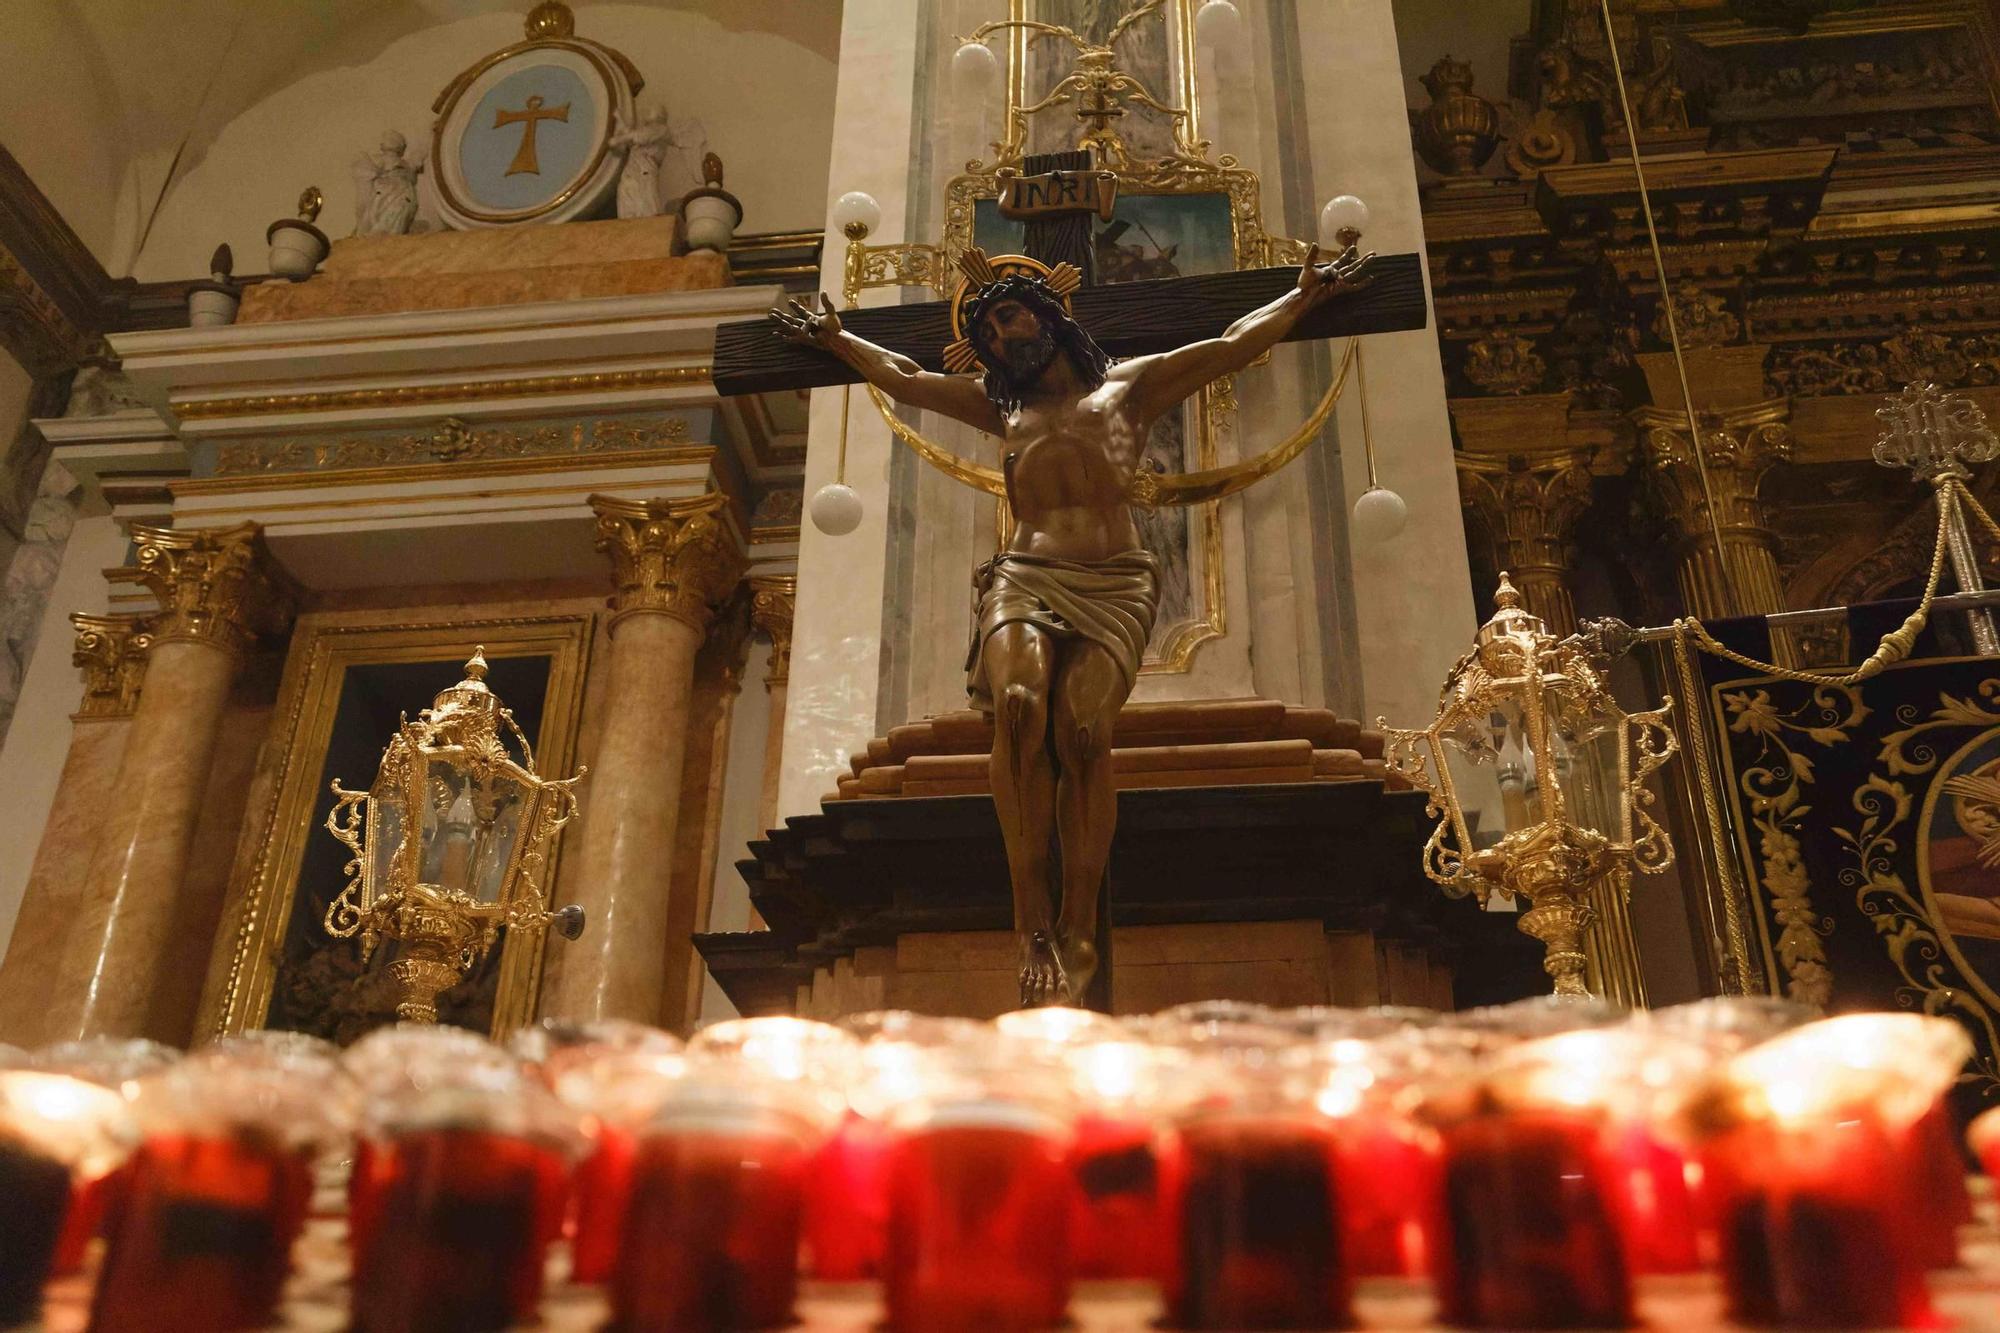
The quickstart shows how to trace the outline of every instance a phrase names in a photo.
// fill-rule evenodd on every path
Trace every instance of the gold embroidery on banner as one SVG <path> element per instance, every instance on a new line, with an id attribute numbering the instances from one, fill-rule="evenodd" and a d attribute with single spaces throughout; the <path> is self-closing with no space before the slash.
<path id="1" fill-rule="evenodd" d="M 1789 714 L 1780 714 L 1767 690 L 1733 690 L 1720 695 L 1732 733 L 1759 739 L 1759 758 L 1736 775 L 1736 786 L 1747 804 L 1750 825 L 1757 835 L 1755 865 L 1761 886 L 1770 895 L 1772 915 L 1780 929 L 1774 948 L 1787 976 L 1787 991 L 1792 999 L 1822 1007 L 1832 998 L 1832 976 L 1820 938 L 1832 925 L 1814 909 L 1810 897 L 1811 886 L 1796 833 L 1797 824 L 1812 808 L 1804 802 L 1804 788 L 1814 781 L 1814 762 L 1787 743 L 1786 732 L 1794 733 L 1820 746 L 1839 744 L 1871 713 L 1854 686 L 1822 686 L 1814 691 L 1810 704 Z M 1812 721 L 1800 721 L 1800 714 L 1811 710 Z"/>

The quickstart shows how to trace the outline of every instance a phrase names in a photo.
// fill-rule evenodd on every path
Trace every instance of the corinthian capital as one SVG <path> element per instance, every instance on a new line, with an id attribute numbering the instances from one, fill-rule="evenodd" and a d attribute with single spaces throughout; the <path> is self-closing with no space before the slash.
<path id="1" fill-rule="evenodd" d="M 716 491 L 688 499 L 630 500 L 597 494 L 588 501 L 597 515 L 595 546 L 611 560 L 615 590 L 611 605 L 618 614 L 657 613 L 673 616 L 705 632 L 716 610 L 739 581 L 744 563 L 738 539 L 724 518 L 725 497 Z"/>
<path id="2" fill-rule="evenodd" d="M 796 576 L 760 576 L 751 580 L 753 627 L 769 636 L 772 645 L 766 679 L 767 688 L 782 685 L 788 681 L 792 631 L 796 597 Z"/>
<path id="3" fill-rule="evenodd" d="M 69 617 L 77 633 L 72 660 L 84 675 L 84 695 L 77 717 L 107 718 L 128 716 L 134 711 L 144 675 L 147 653 L 151 646 L 150 617 L 136 614 L 98 615 L 74 613 Z"/>
<path id="4" fill-rule="evenodd" d="M 1643 407 L 1634 414 L 1649 472 L 1669 514 L 1684 539 L 1697 543 L 1710 542 L 1709 497 L 1713 496 L 1716 524 L 1728 537 L 1733 531 L 1770 541 L 1768 518 L 1759 495 L 1762 480 L 1772 467 L 1790 460 L 1794 451 L 1788 401 L 1781 399 L 1699 416 L 1699 452 L 1683 412 Z"/>
<path id="5" fill-rule="evenodd" d="M 168 528 L 134 525 L 130 532 L 136 548 L 135 566 L 128 571 L 111 571 L 111 577 L 142 582 L 161 605 L 152 636 L 155 642 L 183 640 L 208 643 L 231 652 L 245 652 L 259 635 L 280 632 L 290 621 L 294 600 L 290 581 L 272 559 L 264 543 L 260 524 L 249 522 L 230 528 Z"/>

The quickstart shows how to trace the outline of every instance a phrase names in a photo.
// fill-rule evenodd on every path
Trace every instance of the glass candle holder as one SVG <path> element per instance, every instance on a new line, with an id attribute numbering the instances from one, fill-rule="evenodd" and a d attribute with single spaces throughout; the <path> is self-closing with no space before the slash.
<path id="1" fill-rule="evenodd" d="M 832 1121 L 826 1100 L 798 1080 L 776 1080 L 752 1065 L 694 1055 L 685 1076 L 638 1137 L 623 1244 L 610 1284 L 613 1324 L 624 1333 L 772 1328 L 790 1323 L 796 1299 L 805 1178 L 809 1163 Z"/>
<path id="2" fill-rule="evenodd" d="M 97 1333 L 182 1327 L 227 1330 L 260 1327 L 272 1321 L 311 1198 L 313 1155 L 341 1129 L 345 1103 L 326 1097 L 323 1084 L 280 1060 L 190 1059 L 142 1080 L 133 1104 L 142 1136 L 110 1224 L 89 1327 Z"/>
<path id="3" fill-rule="evenodd" d="M 0 1071 L 0 1202 L 5 1221 L 0 1227 L 0 1327 L 33 1321 L 39 1312 L 44 1283 L 56 1271 L 58 1252 L 69 1219 L 88 1189 L 119 1165 L 135 1137 L 129 1108 L 119 1093 L 67 1075 L 20 1070 Z"/>
<path id="4" fill-rule="evenodd" d="M 140 1079 L 178 1063 L 183 1053 L 163 1044 L 143 1039 L 108 1039 L 100 1038 L 59 1044 L 44 1049 L 22 1062 L 22 1067 L 73 1076 L 118 1093 L 129 1102 L 137 1093 Z M 127 1168 L 121 1165 L 98 1177 L 77 1180 L 53 1261 L 52 1276 L 64 1276 L 80 1272 L 84 1264 L 90 1241 L 98 1235 L 121 1192 Z"/>
<path id="5" fill-rule="evenodd" d="M 896 1109 L 919 1093 L 941 1053 L 956 1048 L 978 1049 L 996 1039 L 991 1027 L 970 1020 L 921 1016 L 902 1011 L 879 1011 L 846 1018 L 839 1026 L 862 1039 L 846 1078 L 846 1110 L 836 1130 L 821 1147 L 808 1173 L 805 1203 L 806 1247 L 809 1273 L 825 1282 L 877 1279 L 882 1275 L 888 1220 L 888 1170 L 896 1134 L 890 1122 Z"/>
<path id="6" fill-rule="evenodd" d="M 610 1048 L 570 1046 L 541 1067 L 558 1098 L 575 1113 L 588 1146 L 571 1180 L 569 1216 L 573 1282 L 594 1284 L 610 1279 L 623 1234 L 623 1218 L 629 1202 L 637 1133 L 666 1099 L 686 1066 L 677 1041 L 661 1031 L 659 1039 Z"/>
<path id="7" fill-rule="evenodd" d="M 410 1088 L 372 1098 L 367 1111 L 374 1169 L 379 1173 L 378 1211 L 354 1255 L 353 1326 L 362 1333 L 483 1333 L 537 1318 L 549 1242 L 559 1229 L 565 1172 L 581 1141 L 566 1110 L 536 1082 L 511 1069 L 471 1078 L 460 1073 L 428 1085 L 420 1074 Z"/>
<path id="8" fill-rule="evenodd" d="M 1649 1222 L 1665 1227 L 1665 1216 L 1636 1214 L 1623 1152 L 1633 1133 L 1649 1125 L 1648 1090 L 1670 1087 L 1707 1062 L 1698 1046 L 1625 1028 L 1595 1027 L 1521 1043 L 1494 1056 L 1476 1076 L 1441 1089 L 1425 1104 L 1424 1114 L 1441 1129 L 1443 1235 L 1433 1251 L 1433 1272 L 1442 1319 L 1471 1326 L 1533 1329 L 1626 1326 L 1632 1319 L 1633 1232 Z"/>
<path id="9" fill-rule="evenodd" d="M 1719 1228 L 1723 1285 L 1733 1319 L 1827 1328 L 1918 1327 L 1933 1318 L 1926 1279 L 1931 1243 L 1911 1220 L 1938 1203 L 1921 1192 L 1926 1175 L 1923 1153 L 1936 1150 L 1935 1133 L 1921 1130 L 1972 1051 L 1970 1043 L 1956 1023 L 1922 1014 L 1853 1014 L 1807 1024 L 1735 1055 L 1691 1104 L 1684 1117 L 1700 1141 L 1703 1166 Z"/>
<path id="10" fill-rule="evenodd" d="M 995 1052 L 958 1052 L 958 1062 L 936 1071 L 924 1093 L 899 1110 L 889 1168 L 889 1211 L 884 1283 L 888 1327 L 895 1330 L 978 1328 L 996 1333 L 1046 1328 L 1064 1321 L 1071 1287 L 1070 1227 L 1076 1205 L 1068 1159 L 1069 1127 L 1061 1077 L 1055 1069 L 995 1058 Z"/>
<path id="11" fill-rule="evenodd" d="M 1077 1276 L 1091 1279 L 1161 1279 L 1168 1270 L 1171 1250 L 1164 1180 L 1160 1109 L 1169 1089 L 1190 1067 L 1186 1052 L 1128 1040 L 1094 1040 L 1066 1049 L 1063 1057 L 1076 1107 L 1068 1159 L 1078 1205 L 1072 1227 L 1072 1248 Z"/>
<path id="12" fill-rule="evenodd" d="M 341 1055 L 341 1064 L 362 1103 L 387 1097 L 392 1099 L 448 1079 L 506 1078 L 522 1071 L 519 1058 L 475 1032 L 447 1026 L 401 1023 L 378 1028 L 359 1039 Z M 356 1120 L 348 1187 L 348 1236 L 350 1251 L 357 1255 L 368 1247 L 384 1193 L 390 1182 L 389 1164 L 369 1122 L 363 1117 Z"/>
<path id="13" fill-rule="evenodd" d="M 1313 1109 L 1331 1122 L 1336 1146 L 1336 1166 L 1341 1204 L 1341 1252 L 1344 1265 L 1356 1276 L 1419 1277 L 1428 1271 L 1428 1257 L 1437 1235 L 1441 1164 L 1438 1134 L 1406 1113 L 1416 1082 L 1459 1053 L 1454 1044 L 1435 1049 L 1423 1031 L 1369 1018 L 1360 1023 L 1320 1023 L 1319 1032 L 1374 1032 L 1371 1038 L 1340 1036 L 1302 1047 L 1290 1054 L 1314 1083 Z"/>

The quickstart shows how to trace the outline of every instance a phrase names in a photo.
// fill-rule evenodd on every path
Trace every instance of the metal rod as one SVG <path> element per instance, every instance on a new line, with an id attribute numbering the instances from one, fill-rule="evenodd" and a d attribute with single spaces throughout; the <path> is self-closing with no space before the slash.
<path id="1" fill-rule="evenodd" d="M 1361 420 L 1368 489 L 1375 489 L 1378 485 L 1376 461 L 1373 445 L 1366 386 L 1365 369 L 1363 362 L 1364 349 L 1358 338 L 1353 340 L 1355 355 L 1355 369 Z"/>
<path id="2" fill-rule="evenodd" d="M 1704 499 L 1720 585 L 1730 610 L 1740 614 L 1744 607 L 1727 560 L 1683 352 L 1667 272 L 1654 221 L 1650 195 L 1639 152 L 1639 129 L 1630 104 L 1609 0 L 1599 0 L 1604 29 L 1626 127 L 1630 157 L 1635 174 L 1646 231 L 1654 261 L 1669 342 L 1683 397 L 1683 405 L 1690 432 L 1690 443 Z"/>
<path id="3" fill-rule="evenodd" d="M 1985 591 L 1977 554 L 1973 548 L 1956 488 L 1940 486 L 1936 494 L 1948 552 L 1961 594 L 1977 594 Z M 1968 615 L 1967 620 L 1975 650 L 1982 656 L 2000 656 L 2000 640 L 1991 611 L 1981 608 Z"/>
<path id="4" fill-rule="evenodd" d="M 1933 611 L 1955 611 L 2000 606 L 2000 589 L 1941 595 L 1932 602 Z M 1763 617 L 1768 626 L 1777 628 L 1843 617 L 1849 614 L 1851 608 L 1842 606 L 1806 609 L 1770 614 Z M 1675 627 L 1669 625 L 1633 629 L 1636 642 L 1659 642 L 1671 639 L 1675 633 Z"/>

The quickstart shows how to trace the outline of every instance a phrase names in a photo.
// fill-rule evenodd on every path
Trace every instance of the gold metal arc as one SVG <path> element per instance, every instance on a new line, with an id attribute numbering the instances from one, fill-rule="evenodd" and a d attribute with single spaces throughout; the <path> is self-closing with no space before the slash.
<path id="1" fill-rule="evenodd" d="M 1186 473 L 1135 472 L 1127 494 L 1132 504 L 1147 508 L 1194 505 L 1230 496 L 1279 471 L 1299 455 L 1316 438 L 1340 398 L 1358 355 L 1358 340 L 1350 339 L 1331 384 L 1302 423 L 1277 444 L 1255 457 L 1214 468 Z M 926 462 L 963 485 L 1004 499 L 1007 487 L 1002 473 L 957 455 L 928 438 L 896 416 L 888 399 L 877 387 L 867 385 L 870 398 L 890 431 Z"/>

